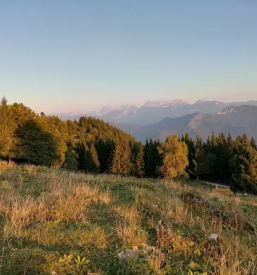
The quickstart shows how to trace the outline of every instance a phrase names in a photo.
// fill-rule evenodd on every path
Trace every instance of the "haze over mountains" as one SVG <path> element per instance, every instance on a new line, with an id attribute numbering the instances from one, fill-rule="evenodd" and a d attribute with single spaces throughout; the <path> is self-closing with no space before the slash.
<path id="1" fill-rule="evenodd" d="M 245 133 L 250 137 L 252 136 L 257 139 L 257 101 L 238 102 L 226 103 L 218 101 L 204 101 L 198 100 L 193 105 L 179 99 L 167 101 L 147 101 L 143 106 L 129 105 L 106 107 L 97 112 L 84 113 L 80 112 L 75 113 L 73 112 L 62 114 L 57 114 L 63 119 L 77 119 L 82 116 L 91 116 L 103 119 L 104 121 L 109 122 L 129 133 L 139 140 L 144 141 L 150 138 L 159 138 L 162 142 L 168 135 L 175 134 L 181 135 L 187 131 L 193 137 L 198 135 L 205 139 L 213 132 L 217 134 L 221 132 L 225 134 L 231 133 L 232 136 L 241 135 Z"/>

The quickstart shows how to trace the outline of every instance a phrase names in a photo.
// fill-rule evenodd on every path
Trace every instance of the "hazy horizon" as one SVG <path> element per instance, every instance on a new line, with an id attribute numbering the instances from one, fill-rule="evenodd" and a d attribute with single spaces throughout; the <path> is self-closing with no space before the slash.
<path id="1" fill-rule="evenodd" d="M 149 101 L 171 101 L 179 99 L 190 104 L 194 104 L 197 100 L 208 101 L 220 101 L 225 103 L 240 102 L 245 102 L 253 100 L 257 100 L 257 94 L 242 94 L 240 95 L 223 96 L 209 97 L 208 96 L 201 98 L 178 98 L 180 97 L 174 98 L 157 98 L 147 99 L 143 101 L 139 102 L 127 101 L 122 102 L 118 102 L 111 104 L 106 104 L 104 103 L 100 105 L 96 105 L 92 104 L 84 108 L 74 108 L 76 109 L 60 107 L 61 105 L 57 106 L 60 108 L 56 108 L 56 104 L 52 111 L 46 111 L 47 108 L 42 107 L 42 104 L 39 102 L 32 106 L 27 103 L 21 99 L 22 100 L 16 100 L 12 101 L 5 95 L 1 95 L 7 97 L 8 103 L 13 104 L 14 102 L 18 103 L 22 103 L 29 107 L 37 113 L 44 112 L 48 114 L 53 114 L 73 112 L 82 112 L 86 113 L 100 110 L 105 107 L 119 107 L 123 105 L 136 105 L 140 107 Z"/>
<path id="2" fill-rule="evenodd" d="M 257 2 L 233 0 L 221 1 L 185 0 L 181 1 L 129 0 L 131 1 L 105 0 L 76 2 L 67 0 L 45 1 L 0 1 L 0 93 L 6 97 L 10 103 L 21 102 L 38 112 L 55 113 L 83 110 L 86 112 L 98 110 L 105 106 L 128 104 L 143 104 L 148 101 L 181 99 L 191 103 L 197 100 L 216 100 L 228 102 L 237 101 L 257 100 L 257 84 L 256 80 L 257 64 Z"/>

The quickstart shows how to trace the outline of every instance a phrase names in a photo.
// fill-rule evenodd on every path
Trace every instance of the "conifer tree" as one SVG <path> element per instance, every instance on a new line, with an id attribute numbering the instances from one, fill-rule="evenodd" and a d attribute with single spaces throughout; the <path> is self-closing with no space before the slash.
<path id="1" fill-rule="evenodd" d="M 203 153 L 202 151 L 203 157 L 203 165 L 202 169 L 204 177 L 208 179 L 209 180 L 213 180 L 213 176 L 215 172 L 217 162 L 217 158 L 216 154 L 214 154 L 206 149 L 203 149 Z"/>
<path id="2" fill-rule="evenodd" d="M 124 142 L 116 144 L 113 158 L 111 168 L 111 172 L 115 174 L 117 174 L 128 175 L 130 171 L 130 167 L 131 151 L 130 146 L 128 142 L 124 141 Z"/>
<path id="3" fill-rule="evenodd" d="M 195 157 L 195 147 L 194 142 L 191 137 L 190 137 L 188 133 L 185 133 L 185 135 L 182 139 L 181 137 L 181 141 L 185 141 L 186 144 L 188 148 L 188 159 L 189 163 L 187 167 L 186 166 L 186 171 L 191 178 L 195 178 L 195 172 L 194 174 L 195 164 L 194 165 Z"/>
<path id="4" fill-rule="evenodd" d="M 87 170 L 92 173 L 98 173 L 100 168 L 100 163 L 98 159 L 98 155 L 94 145 L 93 142 L 90 146 L 89 151 L 88 149 L 86 156 L 87 154 Z"/>
<path id="5" fill-rule="evenodd" d="M 114 174 L 121 174 L 123 173 L 122 168 L 122 163 L 121 165 L 122 159 L 122 148 L 121 144 L 116 144 L 115 147 L 114 155 L 113 156 L 111 168 L 111 172 Z"/>
<path id="6" fill-rule="evenodd" d="M 214 133 L 215 132 L 213 132 L 210 139 L 210 144 L 213 148 L 214 147 L 217 145 L 217 139 Z"/>
<path id="7" fill-rule="evenodd" d="M 65 154 L 65 159 L 64 168 L 68 169 L 69 170 L 77 170 L 78 166 L 78 155 L 75 150 L 74 146 L 75 145 L 70 142 L 67 145 L 67 147 L 68 149 Z"/>
<path id="8" fill-rule="evenodd" d="M 237 145 L 236 151 L 237 153 L 232 157 L 230 161 L 230 165 L 232 172 L 232 182 L 235 187 L 247 191 L 251 191 L 257 194 L 257 151 L 253 148 L 251 144 L 244 135 L 241 139 L 241 143 Z M 239 136 L 236 141 L 239 142 Z"/>
<path id="9" fill-rule="evenodd" d="M 142 177 L 144 174 L 144 147 L 142 143 L 140 141 L 138 151 L 136 158 L 136 172 L 137 176 Z"/>
<path id="10" fill-rule="evenodd" d="M 195 176 L 196 174 L 196 178 L 198 181 L 201 174 L 202 172 L 203 174 L 203 151 L 202 153 L 203 146 L 202 139 L 198 136 L 196 136 L 196 139 L 194 145 L 194 151 L 195 155 L 193 160 L 192 161 L 194 165 L 194 171 L 193 169 Z"/>
<path id="11" fill-rule="evenodd" d="M 144 155 L 145 171 L 145 175 L 148 177 L 155 178 L 159 176 L 159 168 L 163 165 L 163 161 L 160 153 L 158 148 L 161 146 L 161 142 L 158 140 L 154 140 L 154 142 L 151 138 L 149 142 L 147 139 L 145 146 L 144 147 Z"/>
<path id="12" fill-rule="evenodd" d="M 250 141 L 251 146 L 256 150 L 257 150 L 257 145 L 255 139 L 252 137 Z"/>

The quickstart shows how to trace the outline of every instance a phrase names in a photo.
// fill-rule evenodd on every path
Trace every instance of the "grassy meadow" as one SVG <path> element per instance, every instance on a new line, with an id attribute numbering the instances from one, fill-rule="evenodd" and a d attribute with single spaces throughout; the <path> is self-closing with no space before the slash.
<path id="1" fill-rule="evenodd" d="M 233 194 L 230 190 L 191 182 L 174 182 L 162 180 L 141 179 L 108 175 L 89 175 L 33 166 L 17 166 L 12 163 L 0 162 L 0 275 L 73 274 L 109 275 L 114 274 L 126 275 L 143 274 L 186 274 L 190 275 L 211 274 L 231 275 L 242 274 L 257 274 L 257 197 L 243 194 Z"/>

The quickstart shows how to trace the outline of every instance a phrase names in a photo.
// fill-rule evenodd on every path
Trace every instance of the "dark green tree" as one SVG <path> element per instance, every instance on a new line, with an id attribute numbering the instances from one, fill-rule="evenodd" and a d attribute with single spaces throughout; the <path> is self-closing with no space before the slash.
<path id="1" fill-rule="evenodd" d="M 257 152 L 252 146 L 245 135 L 243 135 L 240 144 L 238 144 L 236 149 L 236 153 L 230 160 L 230 167 L 232 171 L 232 183 L 234 187 L 243 190 L 252 192 L 257 193 Z M 239 142 L 239 136 L 236 141 Z"/>
<path id="2" fill-rule="evenodd" d="M 73 145 L 70 141 L 67 145 L 68 150 L 66 151 L 65 155 L 65 159 L 64 168 L 68 169 L 69 170 L 77 170 L 78 168 L 78 154 L 76 153 L 74 143 Z"/>
<path id="3" fill-rule="evenodd" d="M 193 172 L 195 175 L 197 180 L 199 180 L 200 175 L 203 174 L 203 151 L 202 153 L 203 148 L 203 144 L 202 139 L 198 136 L 196 136 L 196 139 L 194 143 L 194 159 L 192 159 L 192 162 L 194 166 L 193 171 Z"/>
<path id="4" fill-rule="evenodd" d="M 39 125 L 34 121 L 27 121 L 24 125 L 17 129 L 16 134 L 18 141 L 16 147 L 16 156 L 17 158 L 33 164 L 38 165 L 50 166 L 55 164 L 58 157 L 58 148 L 57 143 L 53 136 L 49 133 L 43 131 Z"/>
<path id="5" fill-rule="evenodd" d="M 136 158 L 136 174 L 138 177 L 142 177 L 144 174 L 144 147 L 142 143 L 140 141 L 138 151 Z"/>
<path id="6" fill-rule="evenodd" d="M 149 141 L 147 140 L 145 145 L 144 148 L 144 157 L 145 171 L 145 175 L 148 177 L 155 178 L 159 176 L 160 175 L 159 170 L 159 169 L 163 164 L 163 159 L 158 149 L 161 145 L 161 142 L 158 140 L 154 140 L 150 139 Z"/>
<path id="7" fill-rule="evenodd" d="M 100 163 L 98 159 L 98 155 L 96 150 L 94 144 L 92 143 L 89 148 L 86 155 L 87 159 L 87 171 L 93 173 L 98 173 L 100 169 Z"/>

